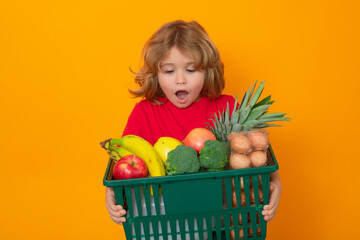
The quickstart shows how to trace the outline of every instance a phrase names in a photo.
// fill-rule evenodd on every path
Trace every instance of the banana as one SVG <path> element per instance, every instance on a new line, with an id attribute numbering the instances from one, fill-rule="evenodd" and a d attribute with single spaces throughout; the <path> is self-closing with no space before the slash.
<path id="1" fill-rule="evenodd" d="M 135 154 L 128 150 L 123 147 L 112 146 L 111 145 L 107 151 L 111 158 L 111 156 L 114 156 L 114 158 L 113 158 L 115 162 L 121 158 L 127 155 L 135 155 Z"/>
<path id="2" fill-rule="evenodd" d="M 138 136 L 132 135 L 127 135 L 119 139 L 110 139 L 110 145 L 119 145 L 144 160 L 147 165 L 149 173 L 151 177 L 160 176 L 165 176 L 165 171 L 164 167 L 163 162 L 155 149 L 149 142 L 142 138 Z"/>
<path id="3" fill-rule="evenodd" d="M 110 158 L 115 162 L 116 162 L 121 158 L 119 154 L 115 151 L 111 150 L 107 150 L 107 152 Z"/>
<path id="4" fill-rule="evenodd" d="M 158 139 L 158 140 L 154 145 L 155 150 L 156 150 L 164 163 L 167 159 L 167 156 L 170 151 L 174 149 L 179 145 L 180 145 L 184 144 L 180 141 L 174 138 L 170 137 L 162 137 Z"/>
<path id="5" fill-rule="evenodd" d="M 114 162 L 118 161 L 118 160 L 127 155 L 134 155 L 133 153 L 126 149 L 120 146 L 111 144 L 111 138 L 100 143 L 102 147 L 106 150 L 111 159 L 115 161 Z"/>
<path id="6" fill-rule="evenodd" d="M 110 146 L 109 149 L 110 151 L 114 151 L 120 155 L 120 157 L 123 157 L 127 155 L 133 155 L 135 154 L 123 147 L 111 146 Z"/>

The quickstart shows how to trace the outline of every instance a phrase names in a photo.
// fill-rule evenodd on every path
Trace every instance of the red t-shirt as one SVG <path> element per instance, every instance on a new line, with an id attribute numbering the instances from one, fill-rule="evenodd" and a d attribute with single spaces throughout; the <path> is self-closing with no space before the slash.
<path id="1" fill-rule="evenodd" d="M 146 139 L 153 146 L 160 137 L 172 137 L 182 141 L 190 131 L 195 128 L 205 128 L 207 123 L 213 124 L 210 119 L 214 113 L 222 112 L 227 107 L 227 103 L 229 102 L 230 110 L 232 111 L 235 99 L 229 95 L 221 95 L 219 98 L 212 100 L 205 96 L 201 97 L 199 101 L 195 102 L 186 108 L 179 108 L 174 105 L 166 98 L 159 98 L 158 100 L 165 103 L 160 105 L 156 104 L 152 104 L 146 100 L 143 100 L 136 104 L 128 119 L 128 121 L 123 133 L 123 136 L 128 135 L 136 135 Z"/>

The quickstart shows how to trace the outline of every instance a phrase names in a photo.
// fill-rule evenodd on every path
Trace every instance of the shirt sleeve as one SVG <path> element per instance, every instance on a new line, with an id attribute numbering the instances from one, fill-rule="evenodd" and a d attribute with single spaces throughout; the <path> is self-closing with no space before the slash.
<path id="1" fill-rule="evenodd" d="M 134 135 L 141 136 L 143 132 L 144 132 L 142 126 L 144 125 L 142 124 L 144 121 L 144 112 L 140 104 L 141 103 L 136 103 L 135 107 L 134 108 L 129 116 L 128 120 L 123 132 L 123 136 L 128 135 Z"/>

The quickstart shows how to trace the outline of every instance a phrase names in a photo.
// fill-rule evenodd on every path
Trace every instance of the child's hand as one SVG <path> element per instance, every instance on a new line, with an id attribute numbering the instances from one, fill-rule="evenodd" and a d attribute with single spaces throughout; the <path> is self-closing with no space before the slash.
<path id="1" fill-rule="evenodd" d="M 265 221 L 269 221 L 273 219 L 275 216 L 276 211 L 278 207 L 280 201 L 281 189 L 281 185 L 280 181 L 270 181 L 269 186 L 270 184 L 270 194 L 269 205 L 265 205 L 262 212 Z"/>
<path id="2" fill-rule="evenodd" d="M 106 196 L 105 201 L 107 209 L 110 215 L 110 217 L 116 224 L 120 224 L 120 225 L 124 222 L 126 222 L 126 218 L 124 217 L 123 217 L 126 213 L 126 212 L 121 205 L 116 205 L 115 195 L 113 189 L 107 187 L 106 190 Z"/>

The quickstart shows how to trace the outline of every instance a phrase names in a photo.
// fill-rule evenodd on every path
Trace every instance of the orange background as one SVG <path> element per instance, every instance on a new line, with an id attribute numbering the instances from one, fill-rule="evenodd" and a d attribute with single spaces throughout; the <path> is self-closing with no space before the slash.
<path id="1" fill-rule="evenodd" d="M 268 239 L 354 239 L 358 237 L 359 197 L 359 113 L 358 94 L 360 85 L 359 70 L 360 57 L 359 12 L 359 1 L 194 1 L 131 1 L 115 0 L 13 1 L 0 1 L 0 134 L 0 161 L 1 202 L 0 207 L 0 239 L 124 239 L 122 228 L 111 221 L 105 207 L 102 180 L 108 158 L 106 152 L 100 148 L 99 141 L 120 136 L 129 114 L 137 99 L 130 99 L 127 89 L 134 81 L 129 67 L 137 71 L 142 46 L 151 34 L 165 22 L 178 19 L 196 20 L 205 27 L 221 53 L 225 66 L 227 84 L 224 93 L 241 96 L 256 80 L 266 80 L 263 98 L 271 93 L 275 102 L 270 112 L 286 112 L 293 120 L 278 128 L 269 129 L 271 141 L 280 166 L 283 194 L 276 218 L 268 226 Z"/>

